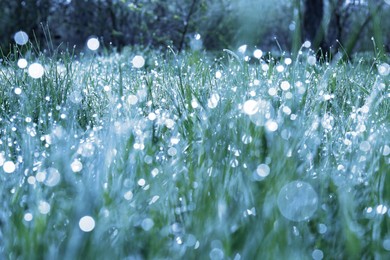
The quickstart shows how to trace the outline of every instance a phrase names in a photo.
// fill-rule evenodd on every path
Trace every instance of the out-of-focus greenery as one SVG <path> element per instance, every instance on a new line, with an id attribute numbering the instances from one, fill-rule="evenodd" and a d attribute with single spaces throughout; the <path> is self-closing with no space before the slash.
<path id="1" fill-rule="evenodd" d="M 285 55 L 276 61 L 266 53 L 259 59 L 252 57 L 253 46 L 238 53 L 226 50 L 218 60 L 202 52 L 177 54 L 173 51 L 144 51 L 140 49 L 124 49 L 121 54 L 97 55 L 87 53 L 77 57 L 68 52 L 45 55 L 35 50 L 30 43 L 3 59 L 6 66 L 0 66 L 0 259 L 319 259 L 388 259 L 390 255 L 390 194 L 389 190 L 390 138 L 389 65 L 373 57 L 357 57 L 354 63 L 336 62 L 330 64 L 316 61 L 314 52 L 304 47 L 294 61 Z M 29 64 L 36 62 L 44 66 L 44 76 L 35 80 L 28 75 L 29 67 L 22 69 L 16 66 L 21 53 L 27 53 L 26 59 Z M 312 188 L 309 199 L 305 191 L 282 193 L 284 186 L 296 180 Z M 146 58 L 146 66 L 138 69 L 130 63 L 136 54 Z M 287 206 L 279 201 L 293 199 Z"/>
<path id="2" fill-rule="evenodd" d="M 44 49 L 49 49 L 54 46 L 83 48 L 87 38 L 93 35 L 98 36 L 107 47 L 111 46 L 121 48 L 127 45 L 138 45 L 158 47 L 172 46 L 178 49 L 189 48 L 191 40 L 196 33 L 201 35 L 204 48 L 217 50 L 236 47 L 242 44 L 255 45 L 263 49 L 276 50 L 291 50 L 298 49 L 304 40 L 302 26 L 302 16 L 305 6 L 300 0 L 292 1 L 282 0 L 277 2 L 269 0 L 219 0 L 215 1 L 205 0 L 157 1 L 139 0 L 135 1 L 125 0 L 84 0 L 80 1 L 54 0 L 25 0 L 23 1 L 0 1 L 0 45 L 5 53 L 10 51 L 10 43 L 15 32 L 21 30 L 36 36 L 33 40 Z M 361 1 L 361 4 L 345 5 L 345 1 L 331 0 L 323 0 L 325 13 L 323 23 L 326 38 L 332 48 L 340 48 L 337 38 L 343 46 L 347 45 L 353 31 L 360 32 L 354 45 L 354 50 L 373 50 L 372 35 L 376 40 L 377 49 L 389 45 L 390 25 L 390 7 L 382 1 Z M 377 4 L 382 4 L 379 12 L 373 15 L 372 11 Z M 339 14 L 340 24 L 335 23 L 332 19 L 335 13 Z M 373 16 L 363 28 L 359 27 L 369 15 Z"/>

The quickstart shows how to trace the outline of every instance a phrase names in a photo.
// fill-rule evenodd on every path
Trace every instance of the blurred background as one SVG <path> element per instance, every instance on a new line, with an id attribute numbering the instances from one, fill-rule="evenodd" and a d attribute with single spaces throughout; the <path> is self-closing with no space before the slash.
<path id="1" fill-rule="evenodd" d="M 29 35 L 30 41 L 42 48 L 73 48 L 84 49 L 87 38 L 96 35 L 105 47 L 122 48 L 129 45 L 141 45 L 147 48 L 165 48 L 169 45 L 180 51 L 185 49 L 202 50 L 220 50 L 224 48 L 236 48 L 244 44 L 256 47 L 266 51 L 286 51 L 297 52 L 306 40 L 310 41 L 313 49 L 321 48 L 325 52 L 335 53 L 342 46 L 343 51 L 350 53 L 357 51 L 372 51 L 376 49 L 383 53 L 390 51 L 390 0 L 213 0 L 174 0 L 168 1 L 150 0 L 17 0 L 15 1 L 0 1 L 0 47 L 5 54 L 11 50 L 16 32 L 23 31 Z"/>

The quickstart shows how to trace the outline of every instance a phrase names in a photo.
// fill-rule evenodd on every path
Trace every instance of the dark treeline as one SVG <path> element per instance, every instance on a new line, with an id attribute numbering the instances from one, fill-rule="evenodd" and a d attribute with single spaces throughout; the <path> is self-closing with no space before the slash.
<path id="1" fill-rule="evenodd" d="M 64 48 L 76 46 L 81 49 L 85 46 L 86 39 L 92 35 L 98 36 L 106 47 L 111 46 L 118 48 L 128 45 L 141 45 L 153 48 L 170 45 L 179 50 L 191 47 L 193 37 L 197 34 L 201 35 L 202 47 L 208 49 L 234 48 L 241 44 L 247 44 L 268 50 L 278 48 L 275 37 L 284 50 L 297 51 L 304 40 L 311 40 L 313 49 L 320 49 L 324 52 L 336 53 L 341 44 L 348 54 L 355 50 L 373 50 L 374 46 L 371 40 L 373 36 L 377 49 L 383 52 L 389 49 L 389 25 L 390 7 L 384 0 L 304 0 L 282 1 L 258 0 L 187 0 L 173 1 L 139 0 L 19 0 L 17 1 L 0 1 L 0 46 L 4 52 L 10 51 L 15 32 L 23 29 L 30 37 L 30 41 L 44 48 L 55 48 L 60 45 Z"/>

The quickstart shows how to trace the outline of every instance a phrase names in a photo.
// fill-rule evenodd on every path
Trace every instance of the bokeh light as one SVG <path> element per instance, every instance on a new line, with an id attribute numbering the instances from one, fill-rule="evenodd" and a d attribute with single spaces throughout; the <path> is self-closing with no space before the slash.
<path id="1" fill-rule="evenodd" d="M 100 47 L 100 43 L 98 39 L 99 38 L 93 37 L 92 37 L 88 39 L 87 44 L 88 49 L 92 50 L 90 51 L 95 51 Z"/>
<path id="2" fill-rule="evenodd" d="M 24 45 L 28 42 L 29 38 L 27 34 L 23 31 L 17 31 L 19 32 L 15 33 L 14 38 L 15 42 L 19 45 Z"/>
<path id="3" fill-rule="evenodd" d="M 41 78 L 44 74 L 44 69 L 42 65 L 38 63 L 34 63 L 30 65 L 28 69 L 28 73 L 32 78 L 37 79 Z"/>

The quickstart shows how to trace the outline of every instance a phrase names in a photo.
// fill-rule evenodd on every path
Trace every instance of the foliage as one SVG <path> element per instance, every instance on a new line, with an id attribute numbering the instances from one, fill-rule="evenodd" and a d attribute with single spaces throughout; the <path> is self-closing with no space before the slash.
<path id="1" fill-rule="evenodd" d="M 75 58 L 73 53 L 56 53 L 50 57 L 34 51 L 30 45 L 3 59 L 7 65 L 0 67 L 0 187 L 1 191 L 0 218 L 0 258 L 19 259 L 92 259 L 96 258 L 141 259 L 288 259 L 327 258 L 331 259 L 388 258 L 390 248 L 388 211 L 390 194 L 387 188 L 390 159 L 390 141 L 389 65 L 371 58 L 359 59 L 354 63 L 316 63 L 314 53 L 304 47 L 295 61 L 283 56 L 278 62 L 266 55 L 260 59 L 244 60 L 241 53 L 227 51 L 218 60 L 200 52 L 177 54 L 173 51 L 160 52 L 126 48 L 121 54 L 99 55 L 87 53 Z M 299 197 L 289 206 L 279 202 L 296 192 L 285 196 L 281 192 L 287 183 L 300 180 L 314 189 L 314 198 Z M 32 79 L 27 70 L 17 67 L 19 53 L 29 53 L 28 62 L 38 62 L 44 66 L 44 77 Z M 146 58 L 146 66 L 139 70 L 130 63 L 136 53 Z M 301 206 L 314 199 L 315 206 Z M 294 222 L 295 214 L 304 218 Z M 309 215 L 302 215 L 308 210 L 315 210 Z"/>
<path id="2" fill-rule="evenodd" d="M 84 0 L 80 1 L 60 0 L 27 0 L 23 1 L 0 1 L 0 46 L 5 55 L 11 51 L 12 36 L 21 29 L 31 36 L 31 41 L 42 50 L 54 51 L 52 46 L 59 46 L 63 50 L 75 46 L 79 51 L 84 48 L 86 39 L 97 35 L 107 48 L 122 48 L 128 45 L 140 45 L 156 48 L 164 48 L 168 45 L 180 50 L 190 48 L 194 35 L 199 34 L 202 38 L 203 47 L 208 50 L 220 50 L 224 48 L 235 48 L 243 44 L 255 45 L 266 50 L 281 49 L 296 52 L 306 37 L 301 29 L 304 18 L 302 14 L 305 8 L 301 0 L 290 1 L 282 0 L 275 5 L 275 1 L 239 0 L 232 1 L 224 0 L 211 1 L 207 0 L 156 1 L 142 0 Z M 344 47 L 351 45 L 353 50 L 372 50 L 371 36 L 375 37 L 376 46 L 382 54 L 389 47 L 388 30 L 390 6 L 381 1 L 370 1 L 365 4 L 345 5 L 345 1 L 335 0 L 324 0 L 324 15 L 323 24 L 324 30 L 320 30 L 326 39 L 326 45 L 338 50 L 340 44 L 335 41 L 339 40 Z M 317 47 L 317 43 L 313 39 L 313 47 Z M 375 11 L 375 7 L 380 4 L 379 10 Z M 355 32 L 359 32 L 357 36 L 351 37 Z"/>

